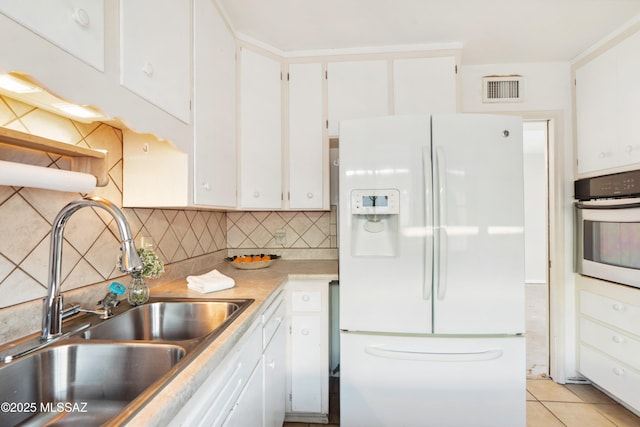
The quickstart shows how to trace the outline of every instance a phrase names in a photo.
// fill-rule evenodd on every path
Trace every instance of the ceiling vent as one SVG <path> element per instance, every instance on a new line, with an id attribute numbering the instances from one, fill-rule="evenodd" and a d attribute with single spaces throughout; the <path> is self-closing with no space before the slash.
<path id="1" fill-rule="evenodd" d="M 523 77 L 519 75 L 511 75 L 507 76 L 483 76 L 483 103 L 502 103 L 523 102 Z"/>

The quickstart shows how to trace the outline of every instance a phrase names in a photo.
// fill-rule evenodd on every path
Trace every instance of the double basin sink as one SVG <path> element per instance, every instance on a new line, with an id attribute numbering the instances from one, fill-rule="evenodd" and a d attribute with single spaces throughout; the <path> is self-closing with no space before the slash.
<path id="1" fill-rule="evenodd" d="M 249 299 L 235 300 L 197 300 L 163 299 L 129 309 L 104 321 L 85 315 L 75 321 L 91 321 L 92 325 L 75 335 L 65 338 L 38 351 L 0 367 L 0 402 L 4 405 L 0 414 L 0 425 L 66 426 L 111 424 L 116 425 L 123 423 L 146 403 L 200 351 L 217 338 L 254 300 Z"/>

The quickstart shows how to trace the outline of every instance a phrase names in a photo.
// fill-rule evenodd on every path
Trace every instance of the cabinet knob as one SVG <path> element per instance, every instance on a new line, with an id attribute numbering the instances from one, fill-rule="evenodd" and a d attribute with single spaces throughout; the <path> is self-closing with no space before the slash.
<path id="1" fill-rule="evenodd" d="M 256 191 L 256 192 L 253 193 L 253 197 L 255 198 L 259 198 L 260 197 L 260 193 Z"/>
<path id="2" fill-rule="evenodd" d="M 615 303 L 612 307 L 614 311 L 622 312 L 626 310 L 626 308 L 623 304 Z"/>
<path id="3" fill-rule="evenodd" d="M 202 188 L 207 191 L 210 191 L 211 189 L 211 187 L 209 183 L 207 182 L 203 182 L 202 184 Z"/>
<path id="4" fill-rule="evenodd" d="M 267 366 L 272 369 L 275 369 L 276 363 L 275 365 L 275 361 L 272 361 L 268 363 Z"/>
<path id="5" fill-rule="evenodd" d="M 613 370 L 613 373 L 616 375 L 620 376 L 624 375 L 625 372 L 623 368 L 617 367 L 616 366 Z"/>
<path id="6" fill-rule="evenodd" d="M 75 8 L 73 12 L 72 17 L 77 24 L 83 27 L 87 27 L 89 25 L 90 21 L 89 16 L 85 10 L 81 8 Z"/>
<path id="7" fill-rule="evenodd" d="M 309 330 L 305 328 L 301 330 L 302 335 L 306 335 L 305 336 L 309 335 Z"/>
<path id="8" fill-rule="evenodd" d="M 633 146 L 631 145 L 626 145 L 625 148 L 625 152 L 627 153 L 631 153 L 633 150 Z"/>
<path id="9" fill-rule="evenodd" d="M 309 192 L 311 193 L 307 193 L 307 197 L 308 199 L 312 199 L 313 197 L 313 193 Z"/>
<path id="10" fill-rule="evenodd" d="M 142 70 L 148 77 L 152 77 L 153 73 L 154 75 L 154 70 L 152 64 L 149 62 L 145 62 L 144 66 L 143 66 Z"/>
<path id="11" fill-rule="evenodd" d="M 308 302 L 310 300 L 310 296 L 306 294 L 305 293 L 302 297 L 302 299 L 304 302 Z"/>
<path id="12" fill-rule="evenodd" d="M 612 337 L 613 342 L 620 344 L 625 342 L 625 341 L 624 337 L 623 337 L 616 335 Z"/>

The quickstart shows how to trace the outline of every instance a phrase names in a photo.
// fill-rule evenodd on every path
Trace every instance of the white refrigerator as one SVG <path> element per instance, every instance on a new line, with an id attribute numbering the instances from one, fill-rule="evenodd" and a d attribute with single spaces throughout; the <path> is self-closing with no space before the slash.
<path id="1" fill-rule="evenodd" d="M 341 426 L 524 427 L 526 394 L 524 291 L 524 238 L 522 120 L 514 116 L 452 114 L 395 116 L 341 121 L 339 146 L 340 362 Z"/>

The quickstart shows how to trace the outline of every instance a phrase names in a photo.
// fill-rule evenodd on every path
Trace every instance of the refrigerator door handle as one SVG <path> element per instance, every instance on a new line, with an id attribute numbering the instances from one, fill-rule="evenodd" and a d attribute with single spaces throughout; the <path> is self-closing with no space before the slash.
<path id="1" fill-rule="evenodd" d="M 447 273 L 446 269 L 448 244 L 447 227 L 447 196 L 446 165 L 445 156 L 442 147 L 439 146 L 435 148 L 435 165 L 437 180 L 437 210 L 438 214 L 435 223 L 436 234 L 434 242 L 434 281 L 437 287 L 437 297 L 440 301 L 445 298 L 447 283 Z"/>
<path id="2" fill-rule="evenodd" d="M 499 349 L 490 349 L 474 352 L 428 352 L 412 351 L 388 349 L 377 346 L 365 346 L 365 353 L 373 356 L 401 360 L 410 360 L 436 362 L 463 362 L 484 361 L 493 360 L 501 358 L 503 354 L 503 350 Z"/>
<path id="3" fill-rule="evenodd" d="M 432 293 L 433 268 L 434 262 L 433 256 L 434 252 L 433 217 L 433 207 L 432 192 L 433 184 L 432 171 L 431 148 L 427 146 L 423 148 L 423 166 L 424 188 L 424 215 L 425 237 L 424 242 L 425 246 L 424 251 L 424 266 L 423 289 L 423 300 L 430 300 Z"/>

